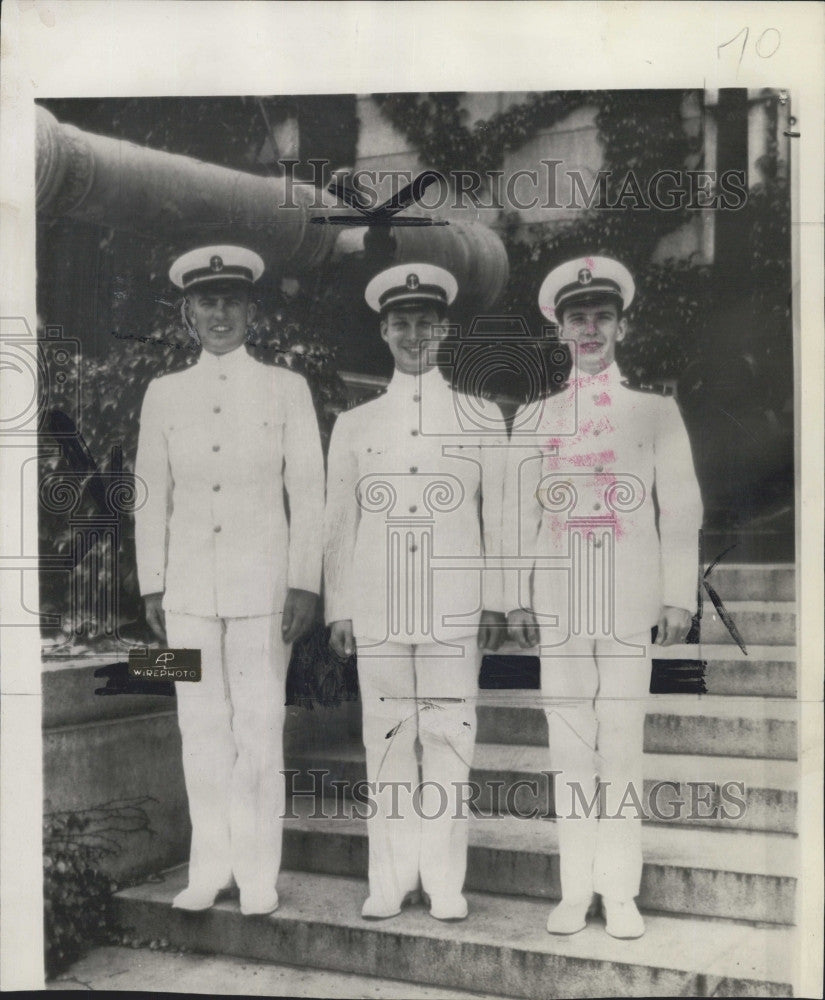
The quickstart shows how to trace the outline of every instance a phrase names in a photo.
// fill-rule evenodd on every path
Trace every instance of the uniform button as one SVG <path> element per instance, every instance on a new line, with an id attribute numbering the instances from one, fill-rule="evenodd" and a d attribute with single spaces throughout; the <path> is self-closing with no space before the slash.
<path id="1" fill-rule="evenodd" d="M 601 504 L 597 502 L 593 505 L 593 509 L 597 511 L 601 509 Z"/>
<path id="2" fill-rule="evenodd" d="M 602 543 L 601 539 L 597 539 L 594 543 L 594 547 L 597 549 L 602 547 Z"/>
<path id="3" fill-rule="evenodd" d="M 419 432 L 417 429 L 412 429 L 411 431 L 411 435 L 414 436 L 418 436 Z"/>
<path id="4" fill-rule="evenodd" d="M 603 466 L 599 465 L 598 464 L 595 468 L 595 472 L 598 473 L 602 473 L 603 471 Z"/>
<path id="5" fill-rule="evenodd" d="M 219 377 L 220 380 L 225 381 L 227 380 L 227 375 L 225 374 L 220 374 Z"/>
<path id="6" fill-rule="evenodd" d="M 214 485 L 213 486 L 213 491 L 218 492 L 219 492 L 221 488 L 220 484 L 216 484 Z"/>
<path id="7" fill-rule="evenodd" d="M 417 403 L 420 402 L 421 398 L 420 394 L 415 394 L 412 398 L 413 398 L 413 402 Z"/>
<path id="8" fill-rule="evenodd" d="M 595 429 L 593 432 L 594 436 L 598 436 L 601 432 L 601 430 L 599 429 Z"/>
<path id="9" fill-rule="evenodd" d="M 216 406 L 213 408 L 213 412 L 216 414 L 220 413 L 221 412 L 221 408 L 220 406 Z"/>
<path id="10" fill-rule="evenodd" d="M 222 530 L 220 525 L 218 525 L 214 527 L 214 533 L 220 533 L 221 531 Z"/>
<path id="11" fill-rule="evenodd" d="M 220 444 L 216 444 L 212 446 L 213 453 L 214 452 L 219 452 L 220 450 Z"/>
<path id="12" fill-rule="evenodd" d="M 418 472 L 418 467 L 416 466 L 412 466 L 411 468 L 410 466 L 410 471 L 413 475 L 414 474 Z"/>
<path id="13" fill-rule="evenodd" d="M 411 544 L 409 548 L 410 553 L 411 552 L 416 552 L 418 548 L 416 544 Z"/>
<path id="14" fill-rule="evenodd" d="M 413 505 L 409 507 L 409 512 L 414 513 L 418 510 L 417 505 Z"/>

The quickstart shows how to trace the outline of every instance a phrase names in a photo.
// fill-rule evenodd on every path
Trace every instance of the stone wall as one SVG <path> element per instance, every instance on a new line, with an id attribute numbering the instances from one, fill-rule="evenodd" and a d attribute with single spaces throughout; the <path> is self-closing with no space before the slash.
<path id="1" fill-rule="evenodd" d="M 45 661 L 42 677 L 43 705 L 43 764 L 44 812 L 92 810 L 129 800 L 141 800 L 152 831 L 108 833 L 120 845 L 120 852 L 107 858 L 103 867 L 115 878 L 129 878 L 155 872 L 187 860 L 190 831 L 174 697 L 127 695 L 97 696 L 94 689 L 106 686 L 104 679 L 94 677 L 94 670 L 119 658 L 115 654 L 107 657 L 87 657 L 63 662 Z M 284 738 L 286 755 L 329 746 L 331 741 L 349 740 L 354 732 L 357 736 L 358 703 L 349 703 L 331 710 L 288 707 Z"/>

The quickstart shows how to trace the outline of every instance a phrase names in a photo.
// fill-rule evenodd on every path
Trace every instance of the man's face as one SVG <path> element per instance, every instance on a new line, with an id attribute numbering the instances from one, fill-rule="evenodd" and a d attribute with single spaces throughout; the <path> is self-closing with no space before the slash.
<path id="1" fill-rule="evenodd" d="M 444 321 L 435 306 L 421 305 L 402 308 L 390 308 L 381 323 L 381 335 L 391 350 L 397 370 L 407 374 L 424 373 L 435 368 L 435 362 L 427 348 L 432 345 L 432 340 L 442 340 L 446 333 L 446 328 L 442 325 Z"/>
<path id="2" fill-rule="evenodd" d="M 571 304 L 563 313 L 559 332 L 563 338 L 574 342 L 576 347 L 575 361 L 578 368 L 588 374 L 596 374 L 604 370 L 614 361 L 616 343 L 624 339 L 626 331 L 626 322 L 620 315 L 618 305 L 610 300 L 603 303 Z"/>
<path id="3" fill-rule="evenodd" d="M 191 290 L 187 296 L 187 311 L 204 350 L 217 355 L 225 354 L 234 350 L 244 343 L 247 333 L 247 325 L 254 317 L 255 307 L 249 300 L 249 292 L 245 287 L 235 284 L 221 284 Z"/>

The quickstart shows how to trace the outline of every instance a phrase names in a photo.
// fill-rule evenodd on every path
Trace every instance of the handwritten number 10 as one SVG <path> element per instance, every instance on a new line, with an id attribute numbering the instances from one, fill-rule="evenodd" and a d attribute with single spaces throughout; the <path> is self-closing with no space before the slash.
<path id="1" fill-rule="evenodd" d="M 761 33 L 754 46 L 757 54 L 760 58 L 767 59 L 775 54 L 781 43 L 781 34 L 777 28 L 768 28 Z M 719 58 L 722 49 L 733 43 L 742 36 L 741 50 L 737 66 L 737 73 L 743 59 L 749 38 L 750 30 L 746 25 L 738 33 L 726 42 L 717 47 L 717 58 Z"/>

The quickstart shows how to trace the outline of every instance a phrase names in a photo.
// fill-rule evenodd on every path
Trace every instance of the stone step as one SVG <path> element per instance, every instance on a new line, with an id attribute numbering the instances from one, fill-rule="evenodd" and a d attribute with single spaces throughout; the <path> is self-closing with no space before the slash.
<path id="1" fill-rule="evenodd" d="M 730 560 L 745 565 L 793 565 L 795 557 L 794 517 L 792 509 L 787 508 L 769 518 L 771 523 L 765 522 L 734 526 L 703 529 L 704 552 L 706 565 L 727 551 L 720 565 L 724 565 Z M 704 512 L 706 519 L 710 524 L 723 523 L 729 515 L 729 511 L 724 512 L 718 508 Z"/>
<path id="2" fill-rule="evenodd" d="M 748 645 L 746 654 L 735 644 L 711 644 L 703 642 L 697 645 L 683 644 L 665 647 L 655 647 L 654 654 L 656 659 L 665 660 L 670 659 L 701 660 L 706 662 L 705 679 L 708 695 L 761 696 L 775 698 L 795 698 L 797 693 L 796 669 L 797 653 L 794 645 Z"/>
<path id="3" fill-rule="evenodd" d="M 645 861 L 639 903 L 644 910 L 784 924 L 793 924 L 798 841 L 795 836 L 734 830 L 688 830 L 661 824 L 643 826 L 643 853 Z M 558 839 L 556 822 L 503 816 L 471 816 L 466 889 L 549 899 L 560 899 Z M 366 808 L 360 804 L 326 801 L 322 810 L 306 799 L 296 799 L 286 811 L 283 864 L 288 869 L 366 878 L 368 862 Z"/>
<path id="4" fill-rule="evenodd" d="M 123 890 L 115 896 L 115 917 L 136 939 L 164 938 L 174 945 L 201 952 L 237 955 L 248 958 L 365 975 L 399 978 L 412 982 L 524 998 L 561 997 L 624 996 L 789 996 L 792 992 L 793 929 L 702 918 L 648 915 L 646 935 L 634 941 L 619 941 L 607 935 L 600 919 L 594 919 L 583 932 L 564 939 L 546 934 L 547 902 L 469 892 L 470 918 L 458 923 L 437 922 L 418 904 L 388 921 L 364 921 L 359 909 L 367 893 L 364 880 L 283 870 L 279 878 L 280 909 L 266 917 L 241 917 L 236 900 L 221 901 L 208 911 L 193 914 L 171 909 L 171 899 L 186 883 L 186 869 L 182 867 L 169 872 L 162 883 L 153 882 Z"/>
<path id="5" fill-rule="evenodd" d="M 646 754 L 644 760 L 645 784 L 641 800 L 646 821 L 676 826 L 753 830 L 777 833 L 796 833 L 797 797 L 797 763 L 791 761 L 671 754 Z M 470 779 L 478 812 L 515 814 L 523 818 L 553 817 L 553 784 L 549 754 L 547 748 L 496 744 L 476 744 Z M 318 795 L 348 794 L 357 783 L 367 781 L 363 746 L 354 744 L 319 753 L 291 754 L 286 767 L 294 769 L 288 788 Z M 341 782 L 338 794 L 332 782 Z"/>
<path id="6" fill-rule="evenodd" d="M 706 579 L 719 595 L 725 604 L 729 601 L 794 601 L 796 592 L 795 567 L 792 563 L 763 564 L 719 563 L 711 571 Z"/>
<path id="7" fill-rule="evenodd" d="M 794 760 L 797 756 L 797 703 L 788 699 L 746 698 L 680 694 L 650 696 L 645 728 L 645 750 L 650 753 L 680 753 Z M 547 746 L 547 724 L 541 691 L 479 691 L 477 707 L 478 742 L 489 743 Z M 546 698 L 548 707 L 552 707 L 553 698 Z"/>
<path id="8" fill-rule="evenodd" d="M 127 991 L 136 996 L 161 996 L 176 997 L 180 995 L 281 997 L 310 999 L 345 997 L 351 1000 L 508 1000 L 500 995 L 420 985 L 396 979 L 299 967 L 289 964 L 250 960 L 244 957 L 222 954 L 213 955 L 161 950 L 151 944 L 147 946 L 104 946 L 93 949 L 47 985 L 48 990 L 75 991 L 105 991 L 117 996 Z"/>
<path id="9" fill-rule="evenodd" d="M 795 604 L 787 602 L 736 601 L 724 601 L 725 608 L 737 628 L 746 648 L 755 645 L 796 645 L 796 623 Z M 700 632 L 702 644 L 737 644 L 717 612 L 709 599 L 704 601 Z"/>

